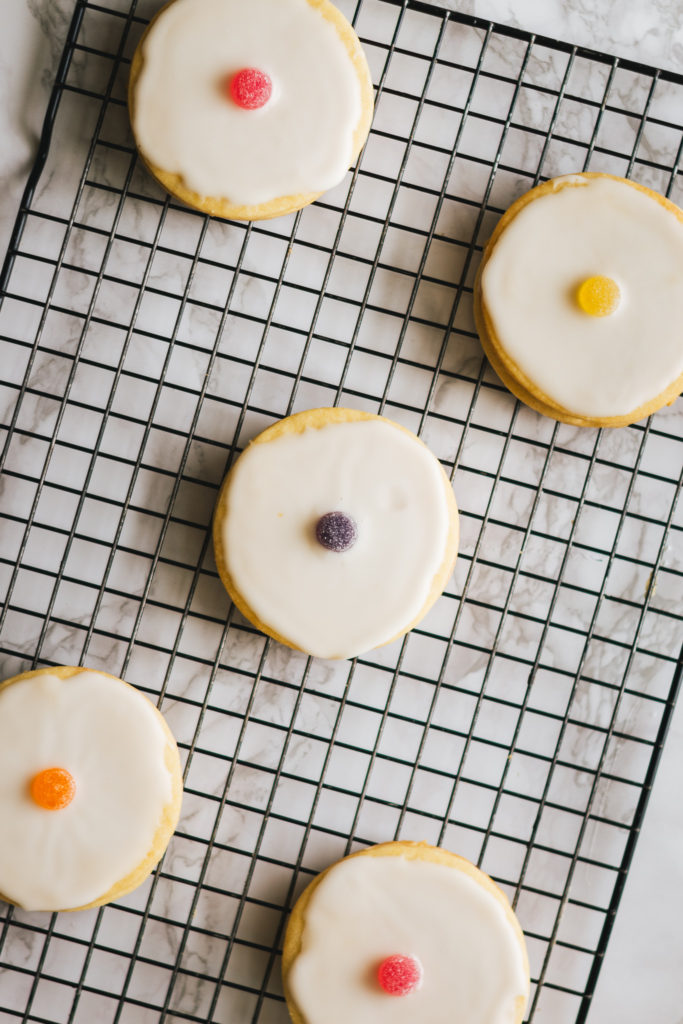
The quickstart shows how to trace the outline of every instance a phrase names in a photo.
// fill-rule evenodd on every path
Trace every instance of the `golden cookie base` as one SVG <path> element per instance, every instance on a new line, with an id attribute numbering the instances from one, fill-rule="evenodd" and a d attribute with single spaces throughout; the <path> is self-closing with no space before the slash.
<path id="1" fill-rule="evenodd" d="M 85 905 L 71 908 L 59 908 L 69 912 L 89 909 L 103 905 L 119 899 L 135 889 L 146 879 L 163 855 L 179 820 L 183 789 L 181 766 L 176 742 L 165 720 L 156 707 L 152 704 L 154 710 L 166 736 L 167 742 L 164 753 L 164 760 L 172 782 L 172 796 L 168 804 L 164 807 L 149 850 L 144 859 L 128 874 L 117 882 L 101 896 Z M 131 685 L 117 677 L 107 673 L 85 667 L 57 666 L 28 671 L 8 679 L 0 683 L 0 691 L 29 678 L 41 675 L 53 675 L 63 680 L 85 671 L 96 671 L 127 686 Z M 10 898 L 0 893 L 0 898 L 9 903 L 13 902 Z M 44 908 L 50 912 L 54 908 Z"/>
<path id="2" fill-rule="evenodd" d="M 356 410 L 329 407 L 304 411 L 282 419 L 264 431 L 251 441 L 251 445 L 267 443 L 283 436 L 302 433 L 308 429 L 319 429 L 330 424 L 367 420 L 382 420 L 395 428 L 403 431 L 419 443 L 424 444 L 412 432 L 387 418 Z M 220 491 L 214 515 L 213 532 L 214 552 L 219 575 L 234 604 L 247 619 L 262 632 L 292 649 L 302 650 L 260 619 L 245 600 L 227 568 L 223 538 L 223 523 L 228 511 L 229 493 L 232 471 L 225 478 Z M 419 613 L 407 626 L 380 646 L 393 642 L 411 630 L 426 614 L 442 593 L 453 570 L 457 554 L 459 534 L 458 510 L 450 481 L 439 463 L 449 514 L 449 529 L 442 563 L 435 575 L 427 598 Z"/>
<path id="3" fill-rule="evenodd" d="M 139 153 L 149 172 L 168 192 L 189 206 L 209 215 L 226 219 L 250 221 L 270 219 L 294 212 L 310 204 L 320 196 L 322 192 L 299 194 L 279 197 L 264 203 L 251 205 L 234 204 L 228 197 L 210 197 L 202 196 L 186 187 L 181 176 L 158 167 L 146 157 L 136 137 Z M 357 159 L 368 136 L 374 111 L 374 96 L 369 68 L 359 40 L 354 30 L 341 12 L 328 0 L 306 0 L 333 24 L 350 57 L 357 75 L 361 90 L 361 116 L 354 132 L 351 165 Z M 144 63 L 143 51 L 145 38 L 156 20 L 175 0 L 170 0 L 154 17 L 145 31 L 135 51 L 132 61 L 128 89 L 128 102 L 131 124 L 134 126 L 135 88 Z"/>
<path id="4" fill-rule="evenodd" d="M 603 417 L 586 417 L 558 405 L 527 376 L 508 354 L 496 333 L 482 296 L 481 283 L 482 273 L 501 235 L 527 204 L 542 196 L 569 187 L 583 187 L 573 180 L 551 179 L 526 193 L 510 206 L 497 225 L 484 251 L 474 286 L 474 317 L 478 333 L 486 355 L 493 369 L 508 389 L 525 404 L 546 416 L 573 425 L 592 427 L 621 427 L 642 420 L 664 406 L 672 403 L 683 390 L 683 373 L 661 393 L 642 405 L 621 416 Z M 582 172 L 580 176 L 588 178 L 610 178 L 624 183 L 648 195 L 674 214 L 683 224 L 683 211 L 663 196 L 635 182 L 612 175 L 589 172 Z"/>
<path id="5" fill-rule="evenodd" d="M 425 842 L 394 841 L 372 846 L 352 854 L 343 860 L 361 856 L 380 857 L 401 857 L 407 860 L 422 860 L 445 865 L 466 874 L 495 898 L 504 909 L 506 918 L 512 927 L 522 953 L 525 972 L 529 976 L 529 964 L 523 932 L 506 896 L 491 878 L 466 859 L 439 847 L 435 847 Z M 291 913 L 285 936 L 282 957 L 282 971 L 284 992 L 289 1012 L 294 1024 L 308 1024 L 293 999 L 288 980 L 291 969 L 301 950 L 307 909 L 316 888 L 329 872 L 334 870 L 340 860 L 315 877 L 299 897 Z M 513 1024 L 522 1024 L 527 1000 L 522 996 L 517 999 Z"/>

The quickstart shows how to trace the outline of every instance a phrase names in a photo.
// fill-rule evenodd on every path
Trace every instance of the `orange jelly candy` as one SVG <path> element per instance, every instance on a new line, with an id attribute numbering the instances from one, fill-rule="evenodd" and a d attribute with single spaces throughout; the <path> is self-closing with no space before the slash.
<path id="1" fill-rule="evenodd" d="M 67 769 L 57 767 L 42 770 L 33 777 L 30 784 L 30 795 L 34 802 L 40 807 L 47 810 L 60 810 L 68 806 L 74 798 L 76 787 L 75 781 Z"/>

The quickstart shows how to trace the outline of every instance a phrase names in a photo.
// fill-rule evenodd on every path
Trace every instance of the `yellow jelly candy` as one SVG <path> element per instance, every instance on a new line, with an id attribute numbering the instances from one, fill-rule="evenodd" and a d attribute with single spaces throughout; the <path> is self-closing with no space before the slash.
<path id="1" fill-rule="evenodd" d="M 618 307 L 620 300 L 620 288 L 614 280 L 606 276 L 598 275 L 587 279 L 579 286 L 576 297 L 579 306 L 584 313 L 594 317 L 604 317 L 613 313 Z"/>

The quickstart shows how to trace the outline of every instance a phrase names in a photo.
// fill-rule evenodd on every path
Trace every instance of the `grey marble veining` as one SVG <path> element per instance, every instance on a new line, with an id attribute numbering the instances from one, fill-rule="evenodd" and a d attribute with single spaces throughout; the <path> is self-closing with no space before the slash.
<path id="1" fill-rule="evenodd" d="M 674 0 L 659 0 L 653 3 L 631 0 L 619 3 L 582 0 L 546 0 L 542 3 L 532 0 L 465 0 L 457 3 L 449 1 L 440 5 L 541 34 L 644 63 L 677 71 L 683 66 L 683 23 L 679 4 Z"/>

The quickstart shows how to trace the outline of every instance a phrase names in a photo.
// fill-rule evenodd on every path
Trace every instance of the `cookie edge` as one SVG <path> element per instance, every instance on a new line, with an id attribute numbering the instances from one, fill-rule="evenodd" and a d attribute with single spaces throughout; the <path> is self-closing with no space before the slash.
<path id="1" fill-rule="evenodd" d="M 532 201 L 544 195 L 557 192 L 567 187 L 583 187 L 577 178 L 614 180 L 643 192 L 675 215 L 683 225 L 683 211 L 670 200 L 658 193 L 634 181 L 610 174 L 582 171 L 553 178 L 529 190 L 516 200 L 503 214 L 485 247 L 475 280 L 473 309 L 476 328 L 486 356 L 493 369 L 507 389 L 526 405 L 548 417 L 571 425 L 599 428 L 604 427 L 615 428 L 629 425 L 645 418 L 667 405 L 672 404 L 683 390 L 683 373 L 662 392 L 647 402 L 623 415 L 608 417 L 588 417 L 577 414 L 552 401 L 517 365 L 507 353 L 497 336 L 483 298 L 481 283 L 483 272 L 499 238 L 515 217 Z"/>
<path id="2" fill-rule="evenodd" d="M 232 203 L 227 197 L 204 197 L 186 187 L 180 175 L 162 170 L 146 157 L 135 133 L 135 89 L 144 64 L 143 50 L 146 37 L 156 21 L 176 0 L 169 0 L 153 17 L 139 41 L 133 55 L 129 77 L 127 98 L 130 123 L 138 154 L 152 177 L 170 194 L 192 208 L 206 214 L 228 220 L 253 221 L 270 219 L 298 211 L 318 199 L 324 192 L 305 193 L 275 198 L 265 203 L 246 205 Z M 308 4 L 333 24 L 352 61 L 359 83 L 361 94 L 361 115 L 354 132 L 352 152 L 349 167 L 353 166 L 359 156 L 368 137 L 374 113 L 374 92 L 368 63 L 355 30 L 342 13 L 328 0 L 305 0 Z"/>
<path id="3" fill-rule="evenodd" d="M 294 1024 L 308 1024 L 293 998 L 288 980 L 291 969 L 300 952 L 307 908 L 316 889 L 328 873 L 341 863 L 356 857 L 365 856 L 379 857 L 386 856 L 398 856 L 408 860 L 424 860 L 448 866 L 461 871 L 485 889 L 503 908 L 507 921 L 512 927 L 522 954 L 525 973 L 529 980 L 530 971 L 525 939 L 519 922 L 505 894 L 490 877 L 465 858 L 445 849 L 421 842 L 403 840 L 377 844 L 355 852 L 335 862 L 315 877 L 301 893 L 291 911 L 284 938 L 282 957 L 282 973 L 283 987 L 288 1010 Z M 517 999 L 516 1014 L 513 1024 L 521 1024 L 528 1000 L 530 981 L 528 981 L 526 995 Z"/>
<path id="4" fill-rule="evenodd" d="M 251 445 L 267 443 L 287 434 L 303 433 L 307 429 L 320 429 L 331 424 L 372 420 L 380 420 L 402 431 L 425 448 L 437 464 L 440 470 L 448 512 L 449 526 L 442 563 L 434 575 L 426 601 L 415 618 L 404 628 L 378 646 L 385 646 L 405 635 L 420 622 L 443 592 L 452 572 L 457 558 L 459 537 L 459 512 L 451 483 L 440 462 L 428 446 L 410 430 L 384 416 L 341 407 L 323 407 L 292 414 L 276 422 L 256 436 L 244 450 L 246 452 Z M 244 599 L 227 567 L 222 532 L 222 524 L 228 511 L 229 493 L 233 471 L 239 460 L 239 456 L 223 481 L 215 508 L 213 522 L 213 539 L 215 560 L 221 580 L 236 607 L 260 631 L 283 645 L 308 655 L 313 656 L 278 633 L 260 619 Z M 358 656 L 368 652 L 360 651 L 353 655 L 336 655 L 321 660 L 341 660 Z"/>
<path id="5" fill-rule="evenodd" d="M 171 778 L 172 790 L 171 799 L 164 807 L 149 850 L 145 857 L 132 871 L 116 882 L 103 895 L 88 903 L 80 906 L 35 912 L 72 912 L 95 908 L 117 900 L 136 889 L 148 876 L 161 859 L 177 826 L 180 814 L 183 794 L 183 779 L 177 743 L 164 717 L 155 705 L 136 687 L 117 676 L 88 666 L 48 666 L 24 672 L 0 682 L 0 693 L 10 686 L 30 678 L 42 675 L 52 675 L 64 680 L 83 672 L 96 672 L 128 687 L 150 704 L 162 726 L 167 741 L 164 751 L 164 762 Z M 11 898 L 0 892 L 0 898 L 9 904 L 19 907 Z"/>

